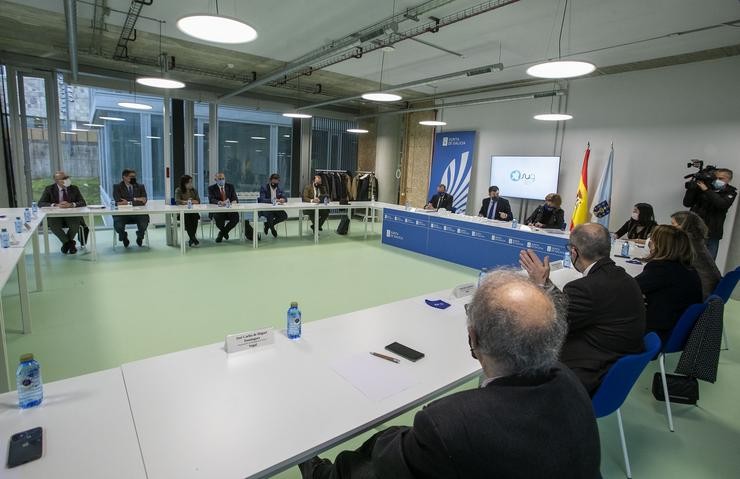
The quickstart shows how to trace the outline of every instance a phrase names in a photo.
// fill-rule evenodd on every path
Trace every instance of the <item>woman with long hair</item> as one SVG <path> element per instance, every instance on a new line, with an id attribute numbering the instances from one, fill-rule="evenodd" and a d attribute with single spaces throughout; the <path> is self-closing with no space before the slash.
<path id="1" fill-rule="evenodd" d="M 721 278 L 721 274 L 706 245 L 706 239 L 708 235 L 708 229 L 701 217 L 690 211 L 679 211 L 671 215 L 672 225 L 681 229 L 687 233 L 693 250 L 694 255 L 692 265 L 699 275 L 702 285 L 702 289 L 703 299 L 706 299 L 715 289 Z"/>
<path id="2" fill-rule="evenodd" d="M 617 239 L 621 238 L 626 235 L 626 239 L 632 240 L 643 245 L 657 224 L 654 217 L 653 207 L 647 203 L 635 203 L 630 219 L 615 233 Z"/>
<path id="3" fill-rule="evenodd" d="M 187 205 L 189 199 L 192 204 L 199 204 L 200 200 L 199 195 L 193 184 L 193 178 L 189 175 L 183 175 L 180 179 L 179 185 L 176 189 L 175 194 L 176 203 L 179 205 Z M 185 229 L 189 237 L 189 247 L 196 247 L 200 244 L 196 236 L 200 213 L 185 213 Z"/>

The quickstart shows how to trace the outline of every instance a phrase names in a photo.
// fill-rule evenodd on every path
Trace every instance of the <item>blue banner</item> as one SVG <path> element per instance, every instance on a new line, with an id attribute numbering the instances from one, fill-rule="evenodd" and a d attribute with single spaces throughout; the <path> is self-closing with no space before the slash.
<path id="1" fill-rule="evenodd" d="M 465 210 L 467 204 L 474 154 L 474 148 L 476 135 L 476 131 L 460 131 L 456 132 L 436 132 L 432 162 L 429 192 L 426 200 L 431 198 L 436 192 L 438 185 L 442 184 L 446 185 L 447 192 L 453 196 L 453 207 L 457 210 Z"/>

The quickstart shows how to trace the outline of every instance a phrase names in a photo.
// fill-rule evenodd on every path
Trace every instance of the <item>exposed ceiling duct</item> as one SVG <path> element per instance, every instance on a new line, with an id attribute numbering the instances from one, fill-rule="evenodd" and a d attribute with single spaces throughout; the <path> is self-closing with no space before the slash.
<path id="1" fill-rule="evenodd" d="M 70 70 L 72 74 L 72 80 L 77 83 L 78 77 L 77 24 L 77 13 L 75 0 L 65 0 L 64 7 L 66 22 L 67 35 L 69 55 Z"/>

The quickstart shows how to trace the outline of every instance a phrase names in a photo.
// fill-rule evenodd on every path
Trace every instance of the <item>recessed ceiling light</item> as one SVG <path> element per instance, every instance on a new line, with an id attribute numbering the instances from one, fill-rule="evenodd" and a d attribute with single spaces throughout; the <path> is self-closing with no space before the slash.
<path id="1" fill-rule="evenodd" d="M 526 73 L 531 76 L 542 78 L 556 79 L 563 78 L 571 78 L 585 75 L 594 71 L 596 67 L 591 63 L 580 61 L 571 61 L 560 60 L 542 63 L 535 65 L 527 69 Z"/>
<path id="2" fill-rule="evenodd" d="M 67 135 L 76 135 L 77 133 L 70 131 L 63 131 L 59 133 L 62 133 L 60 134 Z"/>
<path id="3" fill-rule="evenodd" d="M 151 139 L 161 139 L 161 137 L 157 136 L 153 136 L 147 135 L 146 138 Z"/>
<path id="4" fill-rule="evenodd" d="M 103 120 L 111 121 L 122 122 L 126 120 L 123 118 L 115 117 L 103 116 L 98 117 Z"/>
<path id="5" fill-rule="evenodd" d="M 398 101 L 402 99 L 400 95 L 378 92 L 367 93 L 362 95 L 362 98 L 366 100 L 382 102 L 389 102 Z"/>
<path id="6" fill-rule="evenodd" d="M 447 123 L 443 121 L 429 120 L 425 120 L 417 122 L 421 125 L 428 126 L 443 126 L 447 125 Z"/>
<path id="7" fill-rule="evenodd" d="M 171 89 L 179 89 L 185 87 L 185 83 L 175 80 L 168 79 L 164 78 L 152 77 L 144 77 L 142 78 L 138 78 L 136 82 L 143 85 L 156 88 Z"/>
<path id="8" fill-rule="evenodd" d="M 537 120 L 546 121 L 559 121 L 570 120 L 574 116 L 567 114 L 548 113 L 550 114 L 539 114 L 532 117 Z"/>
<path id="9" fill-rule="evenodd" d="M 205 137 L 205 134 L 200 133 L 196 133 L 192 136 L 197 137 Z"/>
<path id="10" fill-rule="evenodd" d="M 304 113 L 294 112 L 289 112 L 287 113 L 283 113 L 282 116 L 292 118 L 296 118 L 305 119 L 310 118 L 313 116 L 312 115 Z"/>
<path id="11" fill-rule="evenodd" d="M 71 131 L 76 132 L 87 132 L 91 130 L 87 129 L 75 128 L 77 127 L 73 128 L 72 127 Z"/>
<path id="12" fill-rule="evenodd" d="M 226 143 L 230 143 L 235 144 L 240 143 L 236 140 L 225 140 Z"/>
<path id="13" fill-rule="evenodd" d="M 361 134 L 368 133 L 368 131 L 367 129 L 355 128 L 348 128 L 350 129 L 345 130 L 350 133 L 356 133 Z"/>
<path id="14" fill-rule="evenodd" d="M 97 128 L 106 126 L 104 124 L 86 123 L 82 124 L 85 126 L 91 127 L 95 127 Z"/>
<path id="15" fill-rule="evenodd" d="M 176 24 L 178 28 L 184 33 L 188 35 L 199 39 L 216 43 L 234 44 L 251 42 L 257 38 L 257 33 L 255 29 L 240 20 L 219 15 L 203 14 L 195 14 L 185 16 L 179 19 Z"/>
<path id="16" fill-rule="evenodd" d="M 292 136 L 288 134 L 284 134 L 283 137 L 285 138 L 289 138 Z"/>
<path id="17" fill-rule="evenodd" d="M 125 108 L 137 110 L 151 110 L 152 108 L 153 107 L 147 104 L 132 102 L 118 102 L 117 105 L 123 108 Z"/>
<path id="18" fill-rule="evenodd" d="M 263 150 L 261 149 L 256 149 L 255 152 L 263 152 Z"/>
<path id="19" fill-rule="evenodd" d="M 258 136 L 252 136 L 251 139 L 256 140 L 264 140 L 268 139 L 266 137 Z"/>

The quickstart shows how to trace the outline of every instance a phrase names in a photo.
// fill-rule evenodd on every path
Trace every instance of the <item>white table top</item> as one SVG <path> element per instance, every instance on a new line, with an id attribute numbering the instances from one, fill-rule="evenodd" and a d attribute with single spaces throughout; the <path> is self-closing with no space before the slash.
<path id="1" fill-rule="evenodd" d="M 30 230 L 23 228 L 22 233 L 18 234 L 15 231 L 15 218 L 20 217 L 23 221 L 24 217 L 24 208 L 0 208 L 0 216 L 5 214 L 6 218 L 0 218 L 0 228 L 6 228 L 11 236 L 11 248 L 25 248 L 28 243 L 32 238 L 32 235 L 37 233 L 39 227 L 43 220 L 45 214 L 40 208 L 35 219 L 34 217 L 29 224 Z"/>
<path id="2" fill-rule="evenodd" d="M 3 479 L 24 478 L 80 478 L 133 479 L 146 477 L 120 369 L 116 368 L 51 383 L 44 385 L 45 399 L 39 407 L 24 410 L 18 409 L 16 391 L 0 395 L 0 449 L 3 455 L 0 475 Z M 39 426 L 43 428 L 44 451 L 41 459 L 8 470 L 5 465 L 9 439 L 12 434 Z"/>
<path id="3" fill-rule="evenodd" d="M 275 344 L 261 349 L 227 355 L 220 343 L 129 363 L 122 366 L 149 479 L 168 478 L 236 478 L 265 476 L 290 466 L 428 400 L 435 395 L 474 377 L 480 370 L 478 362 L 472 359 L 469 352 L 463 305 L 469 298 L 454 301 L 446 291 L 304 324 L 302 338 L 295 343 L 276 331 Z M 379 401 L 371 400 L 330 368 L 330 363 L 354 353 L 384 352 L 384 346 L 395 340 L 425 353 L 426 357 L 416 363 L 403 360 L 396 367 L 407 369 L 415 382 L 410 388 Z M 443 299 L 454 305 L 444 311 L 425 305 L 424 298 Z"/>

